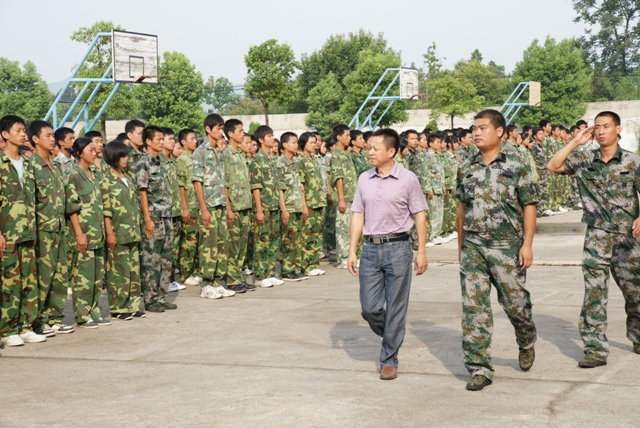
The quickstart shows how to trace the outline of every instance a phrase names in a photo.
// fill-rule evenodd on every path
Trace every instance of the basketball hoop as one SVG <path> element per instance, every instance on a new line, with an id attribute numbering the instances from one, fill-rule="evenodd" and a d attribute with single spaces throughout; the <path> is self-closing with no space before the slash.
<path id="1" fill-rule="evenodd" d="M 137 75 L 133 77 L 133 83 L 140 83 L 144 81 L 146 79 L 154 79 L 158 80 L 165 77 L 166 76 L 158 75 Z"/>

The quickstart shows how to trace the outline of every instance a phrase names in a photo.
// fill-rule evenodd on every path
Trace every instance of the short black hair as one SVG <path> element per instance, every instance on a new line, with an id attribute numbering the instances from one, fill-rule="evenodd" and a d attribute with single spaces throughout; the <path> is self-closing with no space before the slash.
<path id="1" fill-rule="evenodd" d="M 175 133 L 172 128 L 166 127 L 162 127 L 163 136 L 174 135 L 175 135 Z"/>
<path id="2" fill-rule="evenodd" d="M 501 127 L 503 130 L 503 132 L 506 131 L 507 126 L 506 125 L 506 121 L 502 113 L 496 110 L 492 109 L 487 109 L 477 113 L 473 120 L 482 119 L 489 119 L 491 123 L 496 130 Z"/>
<path id="3" fill-rule="evenodd" d="M 513 124 L 509 124 L 506 129 L 507 134 L 509 134 L 515 130 L 518 130 L 518 128 L 517 126 Z"/>
<path id="4" fill-rule="evenodd" d="M 532 130 L 532 127 L 528 125 L 525 125 L 522 129 L 523 133 L 527 133 L 527 132 Z"/>
<path id="5" fill-rule="evenodd" d="M 214 113 L 210 113 L 212 114 L 207 115 L 203 121 L 205 132 L 207 127 L 212 130 L 214 127 L 219 125 L 222 126 L 225 124 L 224 120 L 221 115 Z"/>
<path id="6" fill-rule="evenodd" d="M 300 151 L 304 151 L 305 146 L 311 138 L 316 138 L 315 134 L 312 132 L 304 132 L 299 136 L 298 141 L 298 146 L 300 150 Z"/>
<path id="7" fill-rule="evenodd" d="M 71 152 L 73 156 L 77 159 L 80 159 L 80 157 L 83 151 L 88 145 L 92 144 L 92 140 L 90 138 L 84 137 L 80 137 L 75 140 L 72 147 Z"/>
<path id="8" fill-rule="evenodd" d="M 254 133 L 254 137 L 259 144 L 262 144 L 260 140 L 260 139 L 264 139 L 266 135 L 271 134 L 275 133 L 274 132 L 272 128 L 266 125 L 262 125 L 257 128 L 256 129 Z"/>
<path id="9" fill-rule="evenodd" d="M 55 131 L 55 139 L 59 146 L 63 145 L 58 142 L 63 142 L 66 138 L 71 133 L 75 134 L 75 131 L 73 129 L 66 127 L 61 127 Z"/>
<path id="10" fill-rule="evenodd" d="M 550 120 L 546 119 L 544 119 L 539 122 L 539 128 L 543 128 L 547 126 L 547 125 L 551 123 Z"/>
<path id="11" fill-rule="evenodd" d="M 291 138 L 297 138 L 296 134 L 292 132 L 286 132 L 281 135 L 280 140 L 278 144 L 279 153 L 282 153 L 284 144 L 288 142 Z"/>
<path id="12" fill-rule="evenodd" d="M 436 141 L 434 140 L 441 139 L 442 139 L 440 135 L 437 133 L 432 133 L 427 135 L 427 142 L 429 147 L 432 146 L 430 145 Z"/>
<path id="13" fill-rule="evenodd" d="M 419 137 L 419 136 L 418 132 L 414 129 L 409 129 L 405 131 L 404 130 L 405 137 L 408 138 L 409 134 L 415 134 L 418 139 Z"/>
<path id="14" fill-rule="evenodd" d="M 569 133 L 573 133 L 575 131 L 579 129 L 579 127 L 575 125 L 574 125 L 569 128 Z"/>
<path id="15" fill-rule="evenodd" d="M 587 126 L 589 124 L 584 120 L 579 120 L 576 122 L 576 126 L 579 127 L 583 125 Z"/>
<path id="16" fill-rule="evenodd" d="M 594 122 L 594 124 L 596 120 L 601 117 L 607 117 L 611 118 L 616 126 L 620 126 L 621 124 L 621 120 L 620 116 L 616 113 L 611 111 L 602 111 L 595 116 Z"/>
<path id="17" fill-rule="evenodd" d="M 353 129 L 355 130 L 350 130 L 350 137 L 351 141 L 353 141 L 357 139 L 360 135 L 363 135 L 363 132 L 359 130 Z"/>
<path id="18" fill-rule="evenodd" d="M 162 130 L 159 126 L 149 125 L 144 128 L 143 133 L 143 142 L 146 144 L 147 139 L 152 140 L 156 137 L 155 136 L 156 133 L 160 133 L 164 135 Z"/>
<path id="19" fill-rule="evenodd" d="M 466 135 L 473 133 L 468 129 L 461 129 L 458 134 L 458 137 L 461 139 L 465 137 L 466 137 Z"/>
<path id="20" fill-rule="evenodd" d="M 237 119 L 233 118 L 232 119 L 228 119 L 224 124 L 224 126 L 223 131 L 226 138 L 229 139 L 229 134 L 235 131 L 237 127 L 243 125 L 241 121 Z"/>
<path id="21" fill-rule="evenodd" d="M 101 137 L 102 139 L 102 135 L 100 132 L 91 130 L 85 133 L 84 137 L 92 139 L 95 137 Z"/>
<path id="22" fill-rule="evenodd" d="M 405 150 L 404 149 L 408 147 L 408 141 L 406 138 L 402 138 L 400 141 L 399 148 L 398 152 L 401 153 Z"/>
<path id="23" fill-rule="evenodd" d="M 108 165 L 117 169 L 120 159 L 128 156 L 130 150 L 127 145 L 120 141 L 114 140 L 105 145 L 103 149 L 103 158 Z"/>
<path id="24" fill-rule="evenodd" d="M 128 139 L 128 138 L 127 134 L 123 132 L 117 135 L 116 140 L 123 142 Z"/>
<path id="25" fill-rule="evenodd" d="M 388 150 L 393 148 L 395 151 L 393 157 L 397 154 L 400 148 L 400 139 L 398 133 L 394 130 L 390 128 L 379 128 L 372 133 L 372 137 L 381 136 L 386 149 Z"/>
<path id="26" fill-rule="evenodd" d="M 369 130 L 370 131 L 366 131 L 363 133 L 363 137 L 365 141 L 368 141 L 371 137 L 373 133 L 373 131 Z"/>
<path id="27" fill-rule="evenodd" d="M 180 130 L 178 134 L 178 142 L 180 142 L 180 143 L 185 140 L 188 136 L 188 135 L 192 133 L 195 135 L 195 131 L 194 130 L 189 128 L 185 128 L 185 129 Z"/>
<path id="28" fill-rule="evenodd" d="M 336 140 L 337 143 L 337 137 L 344 134 L 345 131 L 349 131 L 349 127 L 347 125 L 343 124 L 339 124 L 335 126 L 334 126 L 332 130 L 332 138 Z"/>
<path id="29" fill-rule="evenodd" d="M 25 121 L 20 117 L 15 115 L 8 115 L 3 117 L 0 120 L 0 133 L 5 131 L 9 132 L 12 127 L 17 123 L 24 125 L 26 127 Z"/>
<path id="30" fill-rule="evenodd" d="M 135 131 L 135 129 L 140 127 L 144 128 L 145 126 L 144 122 L 141 121 L 136 119 L 135 119 L 128 121 L 125 125 L 125 133 L 127 134 L 131 133 Z"/>
<path id="31" fill-rule="evenodd" d="M 43 128 L 50 128 L 53 130 L 52 124 L 46 121 L 42 120 L 36 120 L 29 125 L 28 134 L 30 142 L 33 144 L 33 137 L 40 137 Z"/>

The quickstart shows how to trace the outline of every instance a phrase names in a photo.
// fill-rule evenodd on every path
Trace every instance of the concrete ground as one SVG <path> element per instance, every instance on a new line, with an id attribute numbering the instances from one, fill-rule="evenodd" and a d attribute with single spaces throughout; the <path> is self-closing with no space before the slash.
<path id="1" fill-rule="evenodd" d="M 461 310 L 456 243 L 452 242 L 429 250 L 428 273 L 413 280 L 405 341 L 400 353 L 399 377 L 393 381 L 380 381 L 376 372 L 380 341 L 360 317 L 357 280 L 348 273 L 324 264 L 326 276 L 215 301 L 201 299 L 195 287 L 174 294 L 179 310 L 130 321 L 114 320 L 112 326 L 51 338 L 44 343 L 3 350 L 0 360 L 0 427 L 149 426 L 311 427 L 318 426 L 534 426 L 571 427 L 632 426 L 640 417 L 640 359 L 626 338 L 623 299 L 617 287 L 611 286 L 608 335 L 611 347 L 608 366 L 589 370 L 576 367 L 582 356 L 582 344 L 576 327 L 583 295 L 580 264 L 582 237 L 578 211 L 540 220 L 534 247 L 535 262 L 528 277 L 539 334 L 536 363 L 529 373 L 519 371 L 513 330 L 494 296 L 495 328 L 492 360 L 496 371 L 493 385 L 480 392 L 467 392 L 464 387 L 469 376 L 462 364 L 460 316 Z"/>

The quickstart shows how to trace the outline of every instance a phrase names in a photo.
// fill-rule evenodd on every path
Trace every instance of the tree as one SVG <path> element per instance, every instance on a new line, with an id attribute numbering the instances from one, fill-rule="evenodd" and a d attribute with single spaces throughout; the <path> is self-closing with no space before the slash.
<path id="1" fill-rule="evenodd" d="M 105 129 L 106 119 L 127 119 L 134 115 L 138 107 L 132 85 L 121 85 L 118 91 L 103 114 L 100 121 L 101 131 Z M 111 39 L 101 38 L 79 71 L 77 77 L 92 78 L 102 77 L 112 60 Z M 112 22 L 98 21 L 90 27 L 81 27 L 71 35 L 71 40 L 90 45 L 95 37 L 100 32 L 110 32 L 114 29 L 125 31 L 121 26 L 115 26 Z M 89 112 L 92 117 L 99 111 L 113 88 L 111 85 L 103 85 L 89 107 Z M 91 91 L 90 89 L 85 96 L 87 99 Z M 83 86 L 83 84 L 76 84 L 76 88 Z"/>
<path id="2" fill-rule="evenodd" d="M 342 88 L 333 72 L 329 72 L 329 74 L 324 78 L 311 90 L 307 99 L 307 103 L 309 107 L 309 113 L 306 119 L 306 125 L 314 128 L 323 135 L 330 135 L 333 126 L 340 123 L 348 122 L 350 118 L 343 115 L 340 109 L 344 94 Z"/>
<path id="3" fill-rule="evenodd" d="M 479 96 L 471 80 L 462 77 L 449 74 L 429 82 L 430 98 L 429 105 L 432 110 L 432 116 L 443 114 L 447 115 L 451 121 L 451 128 L 454 128 L 454 118 L 480 109 L 485 101 L 483 96 Z"/>
<path id="4" fill-rule="evenodd" d="M 136 90 L 136 95 L 140 101 L 142 117 L 154 125 L 172 128 L 176 133 L 182 128 L 201 129 L 204 117 L 203 103 L 203 76 L 183 53 L 175 52 L 164 52 L 162 61 L 158 69 L 159 75 L 166 76 L 156 84 L 137 85 Z"/>
<path id="5" fill-rule="evenodd" d="M 28 123 L 38 119 L 43 119 L 53 101 L 53 95 L 32 62 L 28 61 L 23 65 L 22 70 L 18 61 L 11 61 L 6 58 L 0 57 L 0 117 L 10 114 L 21 116 Z"/>
<path id="6" fill-rule="evenodd" d="M 213 107 L 212 111 L 221 112 L 239 103 L 242 98 L 241 94 L 236 94 L 234 90 L 233 85 L 227 78 L 223 77 L 216 79 L 212 76 L 211 76 L 204 85 L 204 99 L 205 103 Z"/>
<path id="7" fill-rule="evenodd" d="M 277 40 L 271 39 L 258 46 L 251 46 L 245 57 L 245 63 L 247 67 L 247 75 L 245 89 L 246 93 L 256 97 L 262 104 L 265 116 L 265 121 L 268 126 L 269 106 L 274 103 L 285 104 L 293 100 L 295 93 L 292 77 L 297 68 L 294 52 L 288 44 L 278 44 Z"/>
<path id="8" fill-rule="evenodd" d="M 592 99 L 615 99 L 615 87 L 624 77 L 631 76 L 640 64 L 640 3 L 636 0 L 573 0 L 573 5 L 577 15 L 574 21 L 587 24 L 586 34 L 579 39 L 579 45 L 583 49 L 587 60 L 595 69 L 594 87 L 592 93 Z"/>
<path id="9" fill-rule="evenodd" d="M 558 123 L 572 123 L 579 119 L 586 111 L 585 102 L 590 89 L 592 78 L 591 69 L 584 61 L 581 49 L 577 48 L 573 39 L 567 39 L 557 42 L 552 38 L 548 37 L 542 46 L 535 39 L 523 54 L 523 60 L 516 64 L 512 80 L 515 86 L 518 82 L 537 81 L 541 83 L 542 106 L 523 108 L 519 114 L 518 122 L 534 126 L 538 124 L 541 119 L 548 119 Z"/>
<path id="10" fill-rule="evenodd" d="M 477 95 L 484 97 L 484 104 L 492 106 L 501 105 L 506 99 L 508 95 L 509 80 L 506 75 L 504 67 L 498 65 L 491 61 L 485 66 L 482 62 L 482 54 L 476 49 L 472 54 L 470 60 L 466 61 L 462 60 L 457 63 L 454 68 L 454 76 L 466 79 L 474 86 Z"/>

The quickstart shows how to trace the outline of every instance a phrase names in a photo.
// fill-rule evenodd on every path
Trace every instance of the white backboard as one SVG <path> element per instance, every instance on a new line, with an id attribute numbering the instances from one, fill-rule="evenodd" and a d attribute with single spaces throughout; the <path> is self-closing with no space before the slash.
<path id="1" fill-rule="evenodd" d="M 541 83 L 539 82 L 535 82 L 531 81 L 529 86 L 529 105 L 532 106 L 540 106 L 541 102 Z"/>
<path id="2" fill-rule="evenodd" d="M 114 82 L 129 83 L 133 83 L 142 76 L 158 76 L 158 49 L 157 36 L 145 34 L 114 30 L 112 31 L 113 77 Z M 143 79 L 142 83 L 158 84 L 158 78 L 156 77 Z"/>
<path id="3" fill-rule="evenodd" d="M 411 99 L 416 95 L 418 95 L 419 91 L 418 87 L 419 83 L 419 77 L 417 69 L 407 68 L 401 68 L 400 73 L 400 98 L 403 100 L 407 100 Z"/>

